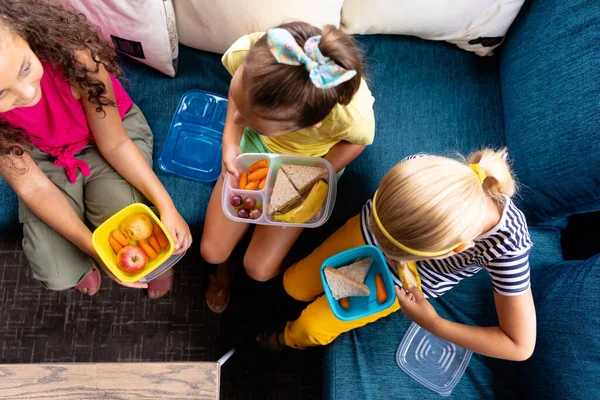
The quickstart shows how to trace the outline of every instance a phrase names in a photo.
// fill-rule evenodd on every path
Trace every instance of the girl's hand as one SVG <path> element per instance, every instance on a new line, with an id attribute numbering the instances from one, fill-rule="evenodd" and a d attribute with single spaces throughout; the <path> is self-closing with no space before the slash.
<path id="1" fill-rule="evenodd" d="M 120 281 L 117 277 L 113 275 L 111 271 L 107 268 L 105 266 L 102 262 L 98 261 L 97 260 L 98 263 L 104 271 L 109 277 L 111 279 L 120 285 L 125 287 L 132 288 L 145 289 L 149 286 L 145 283 L 135 282 L 124 282 Z"/>
<path id="2" fill-rule="evenodd" d="M 228 173 L 232 175 L 236 178 L 239 178 L 239 174 L 238 170 L 234 167 L 234 161 L 238 155 L 242 153 L 241 147 L 237 144 L 223 144 L 222 155 L 223 164 L 221 177 L 225 178 L 225 174 Z"/>
<path id="3" fill-rule="evenodd" d="M 421 291 L 416 286 L 411 286 L 408 293 L 402 288 L 395 286 L 395 289 L 397 297 L 401 306 L 401 311 L 413 321 L 423 328 L 431 332 L 433 327 L 440 318 L 439 316 L 433 307 L 425 298 Z"/>
<path id="4" fill-rule="evenodd" d="M 190 246 L 192 242 L 192 236 L 188 225 L 178 212 L 174 209 L 160 213 L 161 221 L 169 232 L 174 242 L 175 246 L 174 254 L 178 254 L 187 250 Z"/>

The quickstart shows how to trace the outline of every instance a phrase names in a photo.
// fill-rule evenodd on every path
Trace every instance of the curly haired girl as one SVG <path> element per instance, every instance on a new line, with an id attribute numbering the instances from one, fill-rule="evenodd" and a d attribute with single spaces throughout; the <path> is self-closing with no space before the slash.
<path id="1" fill-rule="evenodd" d="M 19 216 L 24 231 L 23 248 L 32 269 L 34 277 L 50 290 L 63 290 L 73 287 L 90 296 L 97 293 L 102 282 L 96 264 L 102 265 L 92 245 L 92 234 L 89 227 L 96 227 L 121 208 L 134 202 L 145 201 L 144 196 L 158 208 L 161 219 L 175 240 L 177 252 L 185 251 L 192 242 L 189 228 L 176 209 L 169 195 L 151 169 L 153 139 L 151 131 L 141 111 L 132 101 L 118 80 L 120 69 L 116 63 L 114 50 L 87 21 L 85 16 L 42 0 L 14 0 L 0 2 L 0 173 L 19 197 Z M 147 284 L 149 297 L 162 297 L 173 285 L 172 271 Z M 120 284 L 140 288 L 146 284 Z"/>

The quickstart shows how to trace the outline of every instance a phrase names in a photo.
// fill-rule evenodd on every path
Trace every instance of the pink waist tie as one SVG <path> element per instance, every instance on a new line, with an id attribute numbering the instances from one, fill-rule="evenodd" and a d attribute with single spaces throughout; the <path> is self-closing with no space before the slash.
<path id="1" fill-rule="evenodd" d="M 54 163 L 57 167 L 63 167 L 71 184 L 75 183 L 77 179 L 77 170 L 79 169 L 84 176 L 90 176 L 90 169 L 88 164 L 82 160 L 74 158 L 75 154 L 85 147 L 89 143 L 89 139 L 87 138 L 83 141 L 62 147 L 54 147 L 52 148 L 44 146 L 38 146 L 40 150 L 56 157 Z"/>
<path id="2" fill-rule="evenodd" d="M 71 184 L 75 183 L 77 178 L 77 169 L 81 170 L 82 174 L 86 177 L 90 175 L 90 169 L 88 165 L 85 161 L 73 158 L 67 157 L 61 154 L 56 159 L 54 163 L 56 166 L 64 168 L 67 175 Z"/>

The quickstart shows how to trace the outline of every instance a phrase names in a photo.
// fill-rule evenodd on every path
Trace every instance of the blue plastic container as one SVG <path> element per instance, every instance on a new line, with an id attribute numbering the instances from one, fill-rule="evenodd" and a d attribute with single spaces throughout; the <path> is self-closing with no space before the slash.
<path id="1" fill-rule="evenodd" d="M 397 354 L 397 363 L 402 370 L 419 383 L 444 397 L 449 396 L 463 375 L 471 359 L 472 352 L 455 344 L 442 339 L 425 330 L 413 322 L 407 331 L 399 347 Z"/>
<path id="2" fill-rule="evenodd" d="M 325 294 L 334 315 L 339 319 L 343 321 L 351 321 L 371 315 L 389 308 L 394 302 L 396 298 L 392 277 L 383 254 L 377 247 L 370 245 L 366 245 L 342 252 L 325 260 L 321 267 L 321 278 Z M 339 301 L 333 297 L 325 276 L 324 269 L 326 266 L 337 268 L 354 263 L 358 258 L 368 258 L 372 257 L 373 261 L 365 279 L 364 284 L 368 286 L 370 290 L 370 296 L 354 297 L 349 297 L 350 308 L 346 309 L 340 306 Z M 378 303 L 376 295 L 375 274 L 381 274 L 388 295 L 388 299 L 383 303 Z"/>
<path id="3" fill-rule="evenodd" d="M 193 90 L 185 93 L 181 99 L 174 115 L 162 153 L 159 159 L 159 165 L 161 170 L 204 182 L 216 181 L 221 173 L 222 137 L 227 111 L 227 98 L 200 90 Z"/>

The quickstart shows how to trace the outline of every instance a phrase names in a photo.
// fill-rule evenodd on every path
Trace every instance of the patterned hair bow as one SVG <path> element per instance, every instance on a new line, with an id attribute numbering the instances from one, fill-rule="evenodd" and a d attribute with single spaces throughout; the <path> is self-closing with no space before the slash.
<path id="1" fill-rule="evenodd" d="M 317 88 L 326 89 L 335 87 L 344 82 L 348 81 L 356 75 L 356 70 L 347 70 L 337 64 L 330 58 L 323 55 L 318 46 L 321 36 L 314 36 L 305 41 L 304 50 L 298 44 L 290 32 L 282 28 L 275 28 L 268 31 L 268 42 L 271 52 L 278 63 L 297 66 L 304 64 L 309 74 L 311 81 Z"/>

